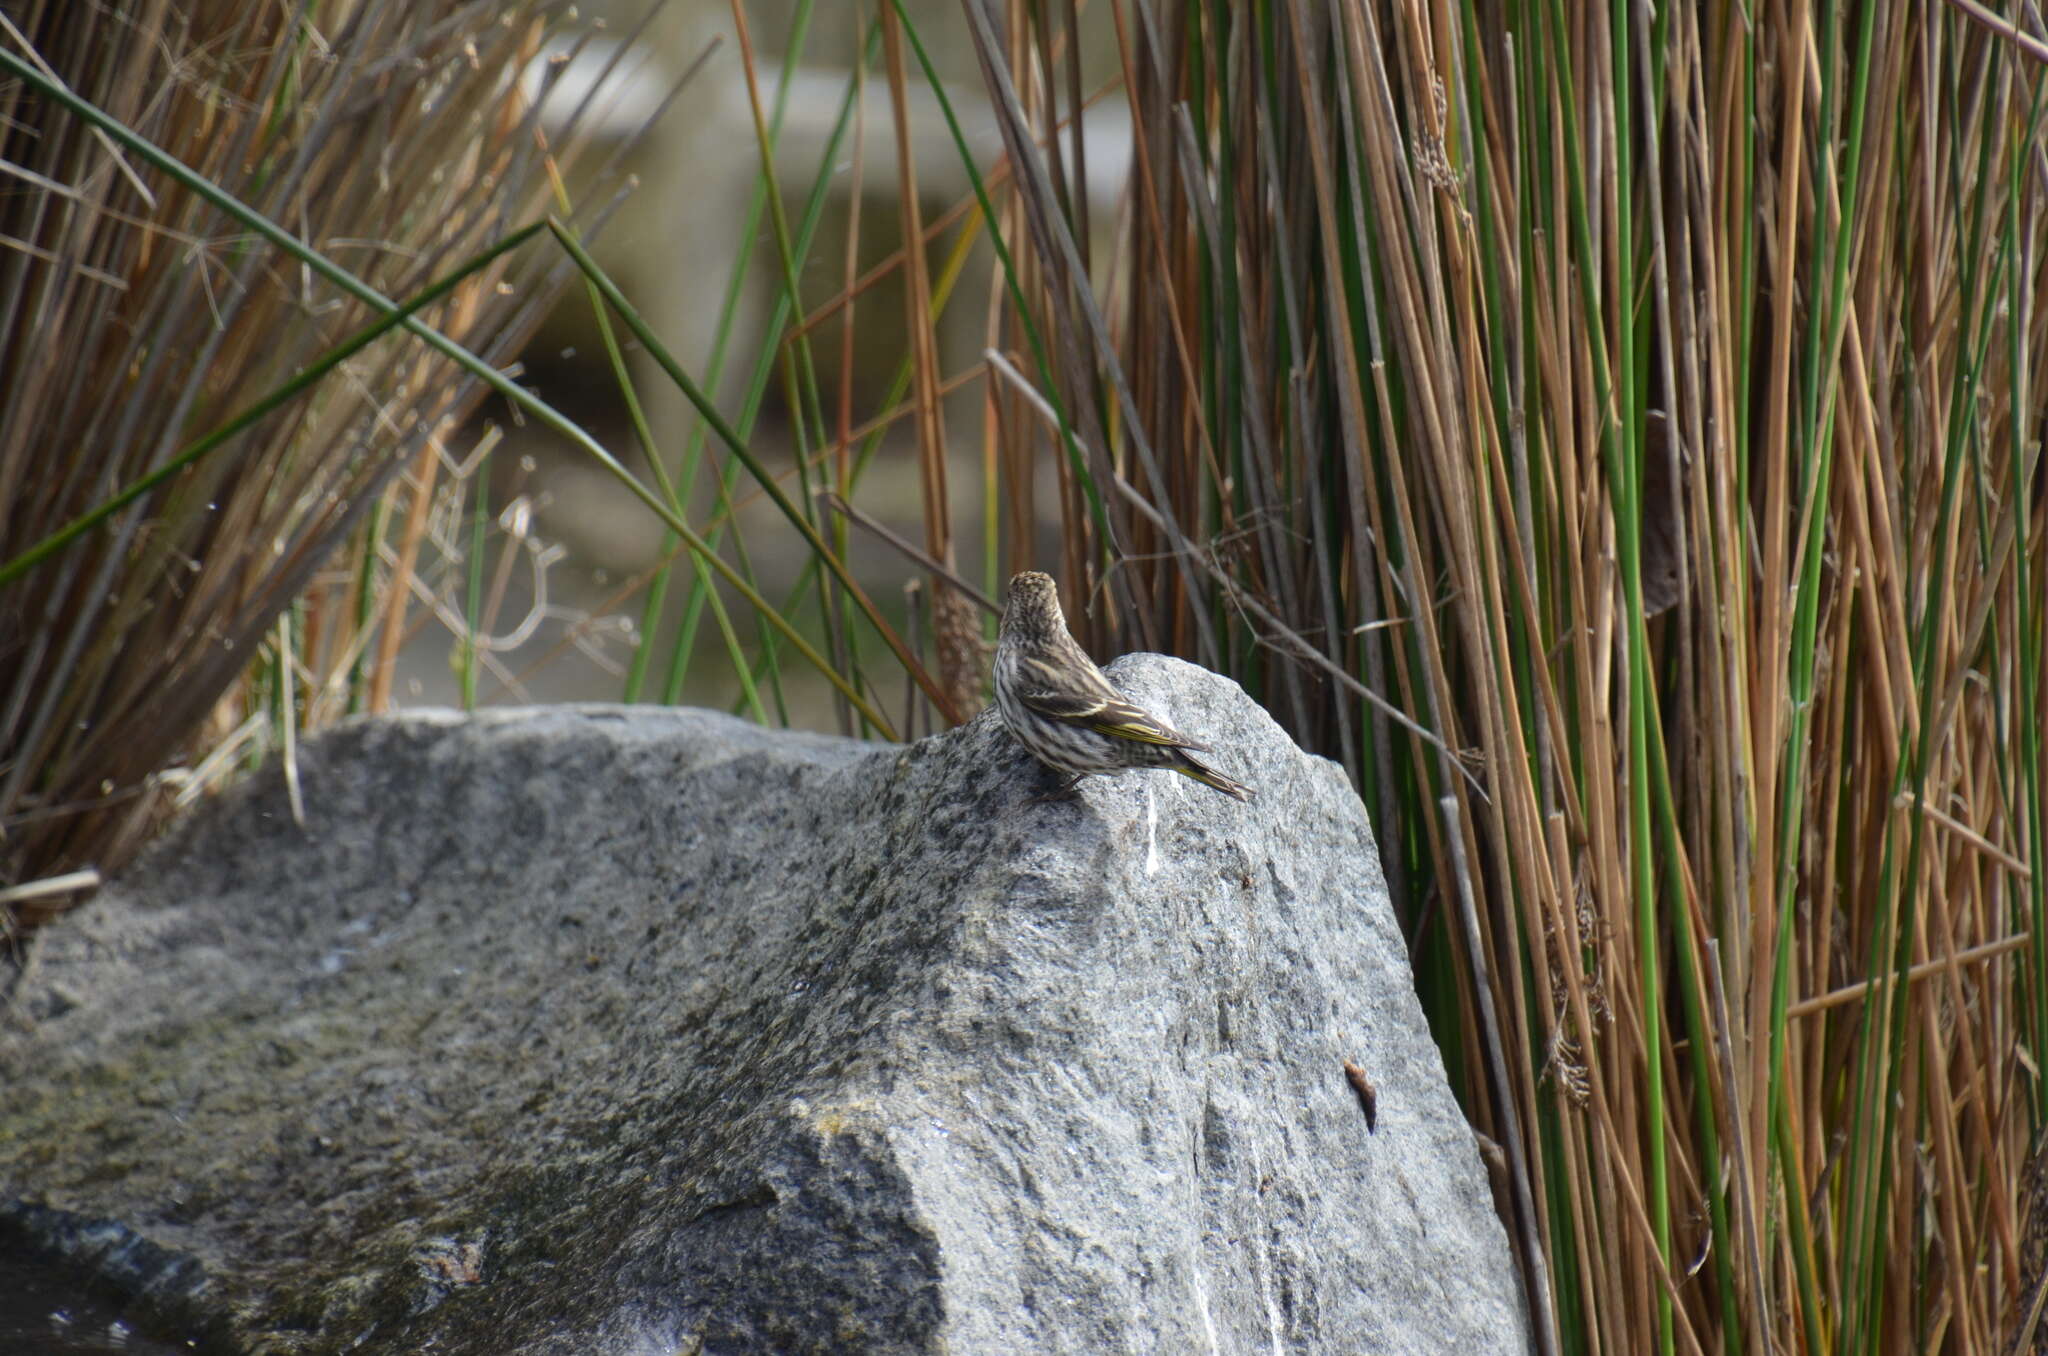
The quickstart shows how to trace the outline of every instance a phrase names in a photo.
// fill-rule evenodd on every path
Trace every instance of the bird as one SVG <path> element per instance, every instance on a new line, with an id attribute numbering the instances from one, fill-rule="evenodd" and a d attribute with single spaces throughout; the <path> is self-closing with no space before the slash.
<path id="1" fill-rule="evenodd" d="M 1009 582 L 994 663 L 995 702 L 1005 724 L 1031 754 L 1064 779 L 1057 790 L 1036 800 L 1052 800 L 1071 794 L 1084 777 L 1135 768 L 1172 770 L 1244 802 L 1253 798 L 1252 789 L 1217 772 L 1192 755 L 1212 751 L 1131 702 L 1109 680 L 1069 633 L 1053 578 L 1039 571 L 1017 573 Z"/>

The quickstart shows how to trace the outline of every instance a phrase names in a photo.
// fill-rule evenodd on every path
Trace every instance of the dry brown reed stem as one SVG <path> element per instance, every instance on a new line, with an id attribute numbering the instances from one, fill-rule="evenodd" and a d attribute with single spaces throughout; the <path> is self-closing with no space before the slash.
<path id="1" fill-rule="evenodd" d="M 284 710 L 287 732 L 307 694 L 328 691 L 365 650 L 350 589 L 317 590 L 306 625 L 277 632 L 274 622 L 333 560 L 366 560 L 375 587 L 379 545 L 361 534 L 397 468 L 413 460 L 430 476 L 431 442 L 473 405 L 480 389 L 450 362 L 389 337 L 355 355 L 318 385 L 0 589 L 0 881 L 122 862 L 165 811 L 165 772 L 202 754 L 208 712 Z M 538 48 L 543 3 L 370 0 L 334 12 L 209 0 L 182 6 L 32 2 L 9 11 L 19 34 L 0 37 L 17 57 L 29 49 L 72 90 L 389 296 L 402 299 L 509 232 L 537 202 L 539 157 L 515 76 Z M 0 156 L 14 166 L 0 216 L 0 559 L 14 558 L 261 398 L 376 317 L 163 173 L 142 164 L 21 83 L 0 85 Z M 545 262 L 531 250 L 473 276 L 422 316 L 502 364 L 533 319 Z M 300 654 L 279 654 L 276 636 L 295 635 Z M 389 650 L 377 648 L 373 672 L 389 677 Z"/>
<path id="2" fill-rule="evenodd" d="M 932 291 L 915 157 L 912 153 L 908 66 L 900 18 L 892 8 L 883 8 L 881 16 L 885 69 L 894 123 L 898 172 L 898 211 L 905 240 L 914 243 L 905 249 L 905 324 L 912 343 L 912 369 L 926 553 L 950 569 L 956 564 L 947 479 L 947 447 L 940 393 L 942 384 L 932 313 Z M 929 584 L 933 642 L 941 680 L 958 712 L 974 711 L 981 703 L 980 629 L 975 611 L 939 573 L 932 574 Z"/>

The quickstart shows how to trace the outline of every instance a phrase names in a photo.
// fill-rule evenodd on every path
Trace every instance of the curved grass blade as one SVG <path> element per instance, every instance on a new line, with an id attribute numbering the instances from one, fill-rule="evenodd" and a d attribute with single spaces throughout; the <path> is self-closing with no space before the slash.
<path id="1" fill-rule="evenodd" d="M 680 389 L 732 453 L 747 467 L 782 512 L 804 537 L 812 551 L 859 606 L 904 667 L 951 723 L 962 723 L 967 713 L 957 712 L 942 689 L 908 649 L 805 514 L 790 499 L 772 472 L 759 460 L 582 245 L 571 228 L 551 218 L 550 229 L 559 243 Z M 598 448 L 608 468 L 632 481 L 629 472 Z M 883 730 L 892 728 L 886 720 L 877 719 L 864 701 L 854 703 Z M 655 502 L 643 487 L 635 491 L 649 502 Z M 835 674 L 842 692 L 852 688 Z"/>
<path id="2" fill-rule="evenodd" d="M 147 474 L 0 567 L 0 587 L 7 584 L 285 404 L 314 385 L 350 357 L 451 292 L 469 276 L 524 243 L 546 227 L 544 222 L 535 222 L 517 230 L 453 270 L 380 319 L 367 326 L 224 425 L 187 446 L 158 469 Z"/>

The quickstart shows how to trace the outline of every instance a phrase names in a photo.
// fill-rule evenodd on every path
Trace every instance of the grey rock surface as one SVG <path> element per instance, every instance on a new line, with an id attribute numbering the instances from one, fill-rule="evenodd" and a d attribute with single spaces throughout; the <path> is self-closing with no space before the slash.
<path id="1" fill-rule="evenodd" d="M 345 725 L 301 751 L 307 828 L 296 827 L 274 768 L 209 807 L 97 901 L 43 934 L 0 1011 L 0 1230 L 90 1259 L 224 1347 L 279 1352 L 680 1353 L 1483 1353 L 1527 1350 L 1518 1285 L 1470 1132 L 1452 1100 L 1416 999 L 1362 809 L 1337 767 L 1303 754 L 1234 684 L 1174 660 L 1132 655 L 1109 670 L 1134 699 L 1217 746 L 1219 765 L 1259 790 L 1249 806 L 1161 772 L 1091 780 L 1074 801 L 1026 804 L 1050 783 L 992 717 L 903 749 L 765 730 L 707 712 L 592 707 L 410 716 Z M 1344 1077 L 1349 1058 L 1377 1084 L 1376 1134 Z"/>

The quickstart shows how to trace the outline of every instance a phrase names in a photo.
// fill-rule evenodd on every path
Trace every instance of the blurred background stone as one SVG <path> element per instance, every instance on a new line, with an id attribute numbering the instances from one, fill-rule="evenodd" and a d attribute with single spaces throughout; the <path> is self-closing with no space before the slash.
<path id="1" fill-rule="evenodd" d="M 739 36 L 725 0 L 673 0 L 650 11 L 644 0 L 598 0 L 560 28 L 529 82 L 555 119 L 590 97 L 597 127 L 616 139 L 638 181 L 595 242 L 595 256 L 694 378 L 712 388 L 728 417 L 737 409 L 782 283 L 770 220 L 744 233 L 762 163 Z M 612 699 L 641 619 L 639 595 L 617 595 L 661 558 L 664 528 L 610 473 L 552 434 L 514 419 L 501 401 L 483 413 L 509 435 L 490 466 L 492 503 L 528 506 L 522 529 L 538 544 L 513 576 L 501 616 L 541 619 L 526 642 L 500 656 L 522 681 L 498 700 Z M 784 64 L 799 5 L 780 0 L 747 7 L 764 109 L 772 109 L 785 71 L 793 83 L 776 155 L 777 187 L 794 230 L 829 145 L 873 6 L 814 5 L 799 61 Z M 896 131 L 887 77 L 879 59 L 869 65 L 861 116 L 835 156 L 819 232 L 799 277 L 807 313 L 839 294 L 858 181 L 858 273 L 881 263 L 902 246 Z M 520 360 L 528 385 L 594 433 L 637 473 L 648 473 L 583 289 L 573 286 Z M 1003 151 L 960 9 L 952 0 L 914 0 L 905 7 L 941 75 L 966 141 L 984 176 L 997 170 Z M 856 427 L 885 410 L 889 385 L 911 347 L 900 269 L 865 290 L 855 307 L 849 412 Z M 925 225 L 972 197 L 972 184 L 937 100 L 912 60 L 906 106 Z M 952 465 L 948 493 L 963 563 L 981 558 L 984 483 L 980 425 L 984 382 L 969 382 L 944 402 Z M 899 420 L 860 483 L 859 506 L 912 541 L 922 540 L 923 507 L 913 424 Z M 1118 92 L 1094 105 L 1086 121 L 1090 216 L 1106 242 L 1131 165 L 1128 104 Z M 995 260 L 984 235 L 974 246 L 939 331 L 941 372 L 952 376 L 980 363 Z M 636 389 L 672 475 L 700 421 L 675 385 L 624 334 Z M 759 581 L 779 600 L 808 557 L 775 506 L 756 495 L 737 515 Z M 416 634 L 399 697 L 407 704 L 456 703 L 459 688 L 449 669 L 450 627 L 430 626 Z M 922 573 L 899 552 L 855 531 L 848 557 L 863 584 L 902 625 L 902 584 Z M 795 440 L 779 378 L 772 381 L 751 445 L 772 468 L 791 465 Z M 689 698 L 728 706 L 740 692 L 708 624 L 700 633 Z M 1090 15 L 1082 69 L 1091 92 L 1117 75 L 1114 35 L 1104 10 Z M 843 331 L 836 317 L 811 335 L 828 411 L 839 401 Z M 798 724 L 831 725 L 830 689 L 800 665 L 790 671 Z M 720 382 L 707 381 L 728 287 L 741 257 L 748 260 Z M 708 465 L 696 477 L 693 522 L 710 519 L 717 500 Z M 531 665 L 591 616 L 574 651 Z M 1046 461 L 1038 503 L 1053 513 L 1055 469 Z M 957 226 L 928 250 L 934 273 L 943 265 Z M 645 123 L 695 67 L 660 119 Z M 584 161 L 593 174 L 611 154 L 602 148 Z M 543 582 L 537 552 L 552 547 Z"/>

